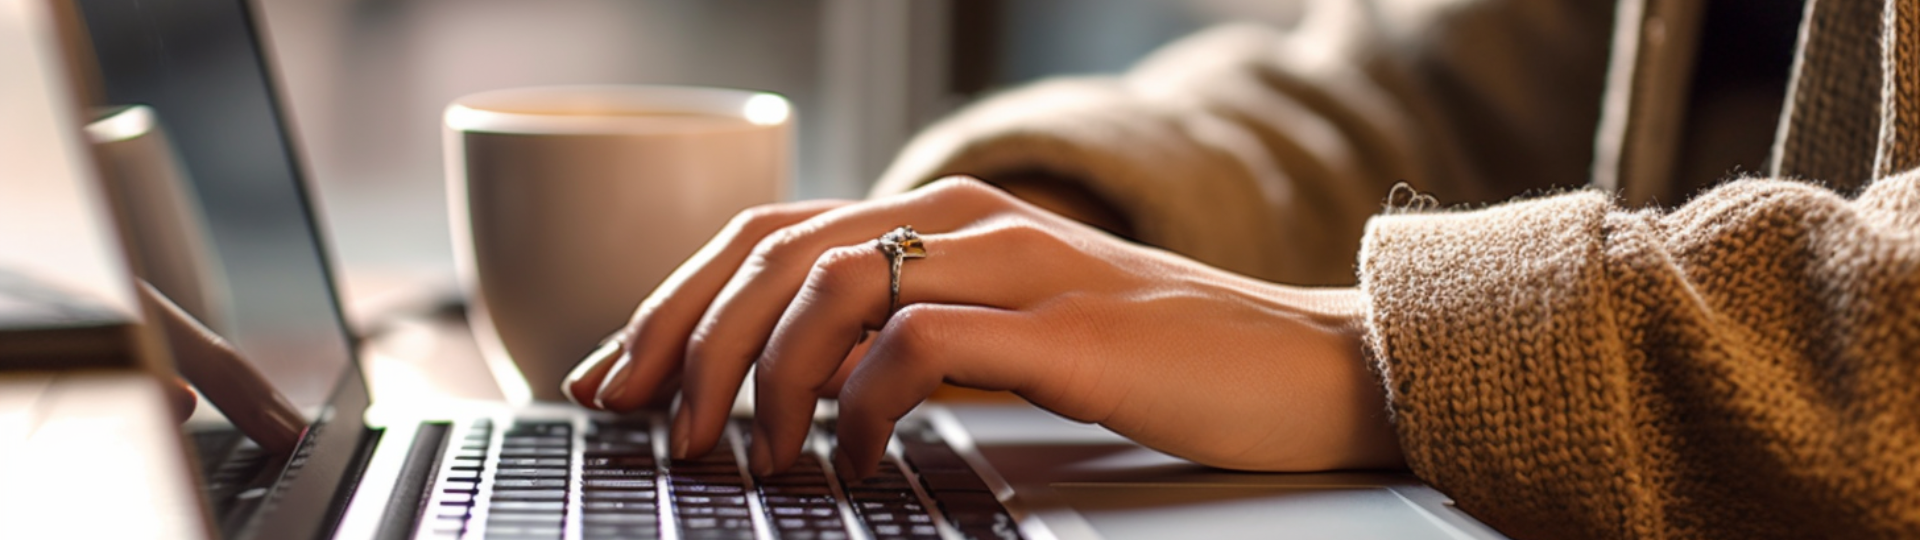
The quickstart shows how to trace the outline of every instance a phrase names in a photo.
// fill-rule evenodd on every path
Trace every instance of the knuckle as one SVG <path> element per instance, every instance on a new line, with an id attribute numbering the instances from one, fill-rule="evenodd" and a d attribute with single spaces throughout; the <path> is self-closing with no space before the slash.
<path id="1" fill-rule="evenodd" d="M 793 225 L 776 229 L 762 237 L 755 245 L 750 254 L 750 259 L 766 266 L 789 264 L 800 254 L 810 250 L 809 238 L 814 229 L 805 225 Z"/>
<path id="2" fill-rule="evenodd" d="M 779 229 L 791 220 L 790 215 L 792 211 L 787 203 L 770 203 L 751 207 L 740 212 L 731 219 L 726 228 L 739 236 L 751 238 L 760 237 Z"/>
<path id="3" fill-rule="evenodd" d="M 1045 229 L 1025 220 L 1017 220 L 995 230 L 992 235 L 999 237 L 995 240 L 1010 247 L 1033 251 L 1037 251 L 1060 246 L 1062 242 L 1052 231 Z"/>
<path id="4" fill-rule="evenodd" d="M 1016 260 L 1035 261 L 1041 264 L 1062 260 L 1062 257 L 1080 251 L 1068 240 L 1063 238 L 1055 231 L 1026 220 L 1016 220 L 992 231 L 987 235 L 995 248 L 1012 254 Z"/>
<path id="5" fill-rule="evenodd" d="M 815 261 L 807 279 L 807 287 L 810 292 L 832 298 L 841 298 L 856 291 L 855 287 L 872 286 L 871 279 L 866 271 L 868 266 L 875 264 L 871 253 L 859 246 L 842 246 L 825 251 Z"/>
<path id="6" fill-rule="evenodd" d="M 1009 200 L 1006 193 L 990 184 L 970 176 L 948 176 L 930 184 L 925 188 L 931 197 L 967 204 L 989 205 L 1004 204 Z"/>
<path id="7" fill-rule="evenodd" d="M 889 350 L 892 361 L 914 364 L 931 364 L 941 347 L 947 327 L 941 319 L 946 318 L 931 305 L 910 305 L 899 310 L 886 325 L 885 331 L 889 334 Z"/>

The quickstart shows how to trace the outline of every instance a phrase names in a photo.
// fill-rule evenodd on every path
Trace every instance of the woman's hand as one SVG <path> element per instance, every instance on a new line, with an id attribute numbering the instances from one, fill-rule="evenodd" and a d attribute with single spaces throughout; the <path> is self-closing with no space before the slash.
<path id="1" fill-rule="evenodd" d="M 1294 470 L 1399 466 L 1400 460 L 1381 389 L 1361 360 L 1361 299 L 1355 290 L 1305 290 L 1259 282 L 1127 241 L 1040 209 L 973 179 L 948 179 L 900 196 L 866 202 L 801 202 L 760 207 L 741 214 L 642 303 L 628 327 L 623 353 L 577 367 L 564 390 L 581 404 L 617 411 L 635 410 L 671 391 L 671 380 L 680 379 L 683 401 L 672 426 L 672 452 L 677 458 L 702 454 L 713 448 L 743 378 L 756 364 L 756 415 L 749 457 L 755 474 L 784 470 L 798 458 L 817 397 L 839 398 L 839 458 L 857 474 L 872 474 L 895 422 L 945 382 L 984 389 L 1008 390 L 1070 419 L 1097 423 L 1150 447 L 1205 464 L 1237 469 Z M 872 239 L 903 224 L 921 230 L 929 257 L 906 261 L 901 276 L 899 311 L 889 316 L 889 264 Z"/>

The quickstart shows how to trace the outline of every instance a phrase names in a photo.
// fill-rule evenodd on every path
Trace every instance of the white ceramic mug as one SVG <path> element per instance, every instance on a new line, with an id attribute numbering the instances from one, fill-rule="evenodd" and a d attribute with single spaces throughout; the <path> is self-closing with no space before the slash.
<path id="1" fill-rule="evenodd" d="M 792 108 L 784 98 L 770 93 L 712 88 L 661 86 L 564 86 L 501 90 L 460 97 L 445 110 L 444 123 L 453 237 L 461 275 L 471 300 L 473 328 L 490 365 L 511 400 L 528 398 L 511 383 L 515 367 L 536 400 L 563 400 L 560 383 L 573 365 L 628 319 L 641 300 L 740 210 L 782 199 L 791 180 Z"/>

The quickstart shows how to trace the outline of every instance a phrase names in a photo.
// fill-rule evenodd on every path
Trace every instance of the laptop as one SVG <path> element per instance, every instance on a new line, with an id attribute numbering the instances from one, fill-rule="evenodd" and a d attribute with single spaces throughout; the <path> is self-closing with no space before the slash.
<path id="1" fill-rule="evenodd" d="M 897 538 L 1500 538 L 1498 534 L 1451 506 L 1445 496 L 1403 473 L 1256 474 L 1206 468 L 1144 448 L 1097 427 L 1070 422 L 1027 405 L 925 405 L 901 421 L 878 476 L 863 480 L 841 478 L 828 456 L 833 444 L 831 409 L 818 420 L 800 464 L 786 474 L 761 478 L 745 472 L 746 429 L 735 419 L 715 453 L 683 461 L 668 460 L 664 411 L 615 416 L 564 405 L 457 402 L 387 408 L 371 394 L 354 338 L 343 321 L 324 241 L 254 7 L 245 0 L 74 0 L 101 75 L 98 105 L 144 104 L 164 130 L 201 210 L 219 293 L 198 299 L 218 332 L 235 344 L 310 421 L 297 449 L 283 456 L 267 454 L 230 430 L 189 422 L 188 434 L 199 450 L 202 494 L 220 536 L 237 538 L 500 538 L 529 539 L 668 538 L 892 539 Z"/>

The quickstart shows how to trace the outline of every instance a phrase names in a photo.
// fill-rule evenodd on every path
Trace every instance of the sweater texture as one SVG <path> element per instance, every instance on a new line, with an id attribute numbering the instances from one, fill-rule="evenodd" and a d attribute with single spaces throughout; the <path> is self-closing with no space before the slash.
<path id="1" fill-rule="evenodd" d="M 1920 538 L 1920 0 L 1814 0 L 1806 5 L 1786 101 L 1765 175 L 1736 177 L 1679 205 L 1662 207 L 1686 156 L 1675 147 L 1699 7 L 1686 0 L 1554 1 L 1304 0 L 1301 19 L 1276 27 L 1244 24 L 1218 28 L 1168 46 L 1122 76 L 1062 79 L 1013 90 L 962 111 L 916 137 L 877 185 L 876 194 L 902 191 L 947 174 L 994 175 L 1036 170 L 1081 183 L 1129 218 L 1138 239 L 1232 271 L 1290 284 L 1358 284 L 1368 297 L 1367 338 L 1409 466 L 1469 513 L 1519 538 Z M 1382 211 L 1381 198 L 1401 181 L 1461 208 L 1431 212 Z"/>

